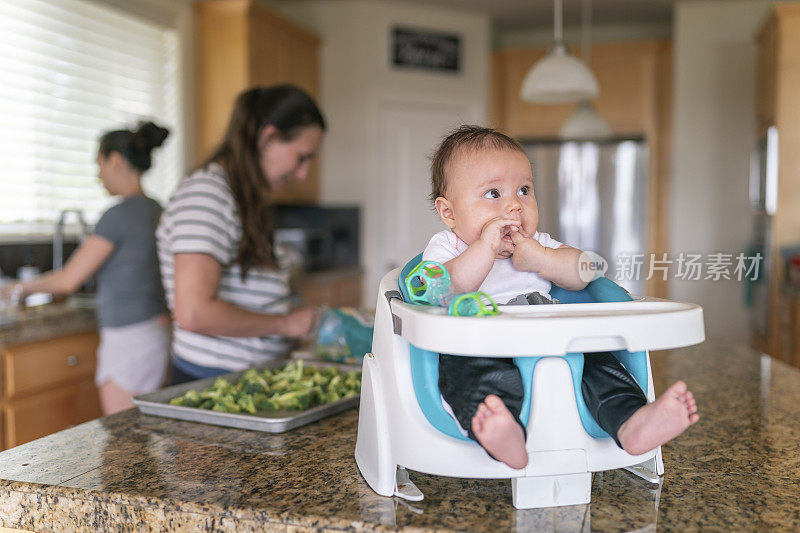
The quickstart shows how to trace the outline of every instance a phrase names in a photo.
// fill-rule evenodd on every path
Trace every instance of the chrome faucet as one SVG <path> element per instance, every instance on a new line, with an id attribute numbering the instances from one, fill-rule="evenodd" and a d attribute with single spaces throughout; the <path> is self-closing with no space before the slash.
<path id="1" fill-rule="evenodd" d="M 53 271 L 62 268 L 63 264 L 63 247 L 65 222 L 68 214 L 74 212 L 77 216 L 77 221 L 81 228 L 80 243 L 84 240 L 88 233 L 88 227 L 86 223 L 81 210 L 77 209 L 66 209 L 61 211 L 59 218 L 56 225 L 53 240 Z"/>

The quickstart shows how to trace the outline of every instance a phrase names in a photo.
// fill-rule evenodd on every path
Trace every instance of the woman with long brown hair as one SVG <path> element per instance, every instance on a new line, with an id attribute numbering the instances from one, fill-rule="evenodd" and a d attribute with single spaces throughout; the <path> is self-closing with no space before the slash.
<path id="1" fill-rule="evenodd" d="M 323 137 L 325 121 L 317 105 L 305 92 L 294 86 L 283 85 L 246 90 L 237 97 L 224 139 L 208 160 L 181 183 L 166 208 L 157 232 L 159 259 L 168 304 L 174 317 L 172 353 L 173 384 L 243 369 L 286 356 L 290 346 L 289 339 L 306 337 L 313 328 L 317 312 L 310 308 L 290 309 L 287 259 L 281 249 L 274 245 L 269 201 L 272 192 L 291 180 L 304 180 Z"/>

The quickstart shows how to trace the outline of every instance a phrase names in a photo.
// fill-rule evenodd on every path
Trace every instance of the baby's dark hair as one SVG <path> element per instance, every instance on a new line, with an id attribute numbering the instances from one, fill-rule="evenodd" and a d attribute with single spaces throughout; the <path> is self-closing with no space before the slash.
<path id="1" fill-rule="evenodd" d="M 161 146 L 169 134 L 169 130 L 148 121 L 149 122 L 140 122 L 135 130 L 117 130 L 104 133 L 100 138 L 98 151 L 103 157 L 107 157 L 114 151 L 119 152 L 128 162 L 133 167 L 141 173 L 147 171 L 152 165 L 151 151 L 155 148 Z"/>
<path id="2" fill-rule="evenodd" d="M 429 199 L 434 202 L 437 197 L 445 196 L 447 183 L 445 172 L 447 165 L 458 152 L 465 150 L 487 148 L 498 150 L 503 149 L 516 150 L 524 153 L 524 149 L 517 141 L 495 129 L 473 125 L 462 125 L 448 134 L 442 141 L 436 150 L 432 158 L 431 175 L 432 190 Z"/>

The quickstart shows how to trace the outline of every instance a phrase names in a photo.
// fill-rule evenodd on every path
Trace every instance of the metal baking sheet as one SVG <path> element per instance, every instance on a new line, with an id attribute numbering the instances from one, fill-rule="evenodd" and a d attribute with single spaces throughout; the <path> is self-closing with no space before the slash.
<path id="1" fill-rule="evenodd" d="M 134 397 L 132 401 L 142 413 L 165 417 L 229 427 L 276 433 L 284 432 L 357 406 L 361 395 L 357 395 L 302 411 L 279 410 L 275 411 L 258 411 L 254 414 L 226 413 L 184 406 L 170 405 L 169 400 L 182 395 L 191 389 L 202 390 L 212 385 L 218 377 L 212 377 L 169 387 L 150 393 Z M 336 367 L 343 371 L 361 371 L 361 366 L 304 360 L 303 364 L 307 367 Z M 281 360 L 255 368 L 260 371 L 264 369 L 284 366 L 288 361 Z M 235 384 L 244 371 L 217 376 L 225 378 Z"/>

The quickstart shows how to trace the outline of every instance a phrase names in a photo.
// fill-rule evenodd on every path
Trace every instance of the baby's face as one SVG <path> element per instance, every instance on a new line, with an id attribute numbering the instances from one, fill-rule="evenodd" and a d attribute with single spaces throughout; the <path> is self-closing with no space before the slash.
<path id="1" fill-rule="evenodd" d="M 447 188 L 447 199 L 452 211 L 452 220 L 441 217 L 461 240 L 469 245 L 478 240 L 486 223 L 496 218 L 507 218 L 520 222 L 522 231 L 530 235 L 534 234 L 538 225 L 538 207 L 534 196 L 531 164 L 525 154 L 516 150 L 499 149 L 495 150 L 466 150 L 457 154 L 448 164 L 446 170 Z M 511 240 L 507 234 L 504 239 Z"/>

